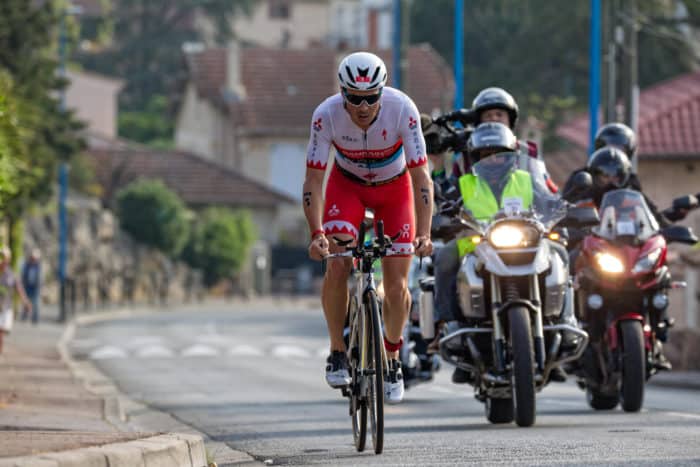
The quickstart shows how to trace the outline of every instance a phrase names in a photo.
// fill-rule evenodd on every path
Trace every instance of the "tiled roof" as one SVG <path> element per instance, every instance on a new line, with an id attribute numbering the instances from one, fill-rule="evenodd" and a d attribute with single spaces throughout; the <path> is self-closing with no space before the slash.
<path id="1" fill-rule="evenodd" d="M 313 48 L 301 50 L 253 47 L 240 49 L 241 78 L 246 97 L 240 100 L 229 99 L 229 107 L 238 125 L 248 131 L 288 131 L 307 131 L 310 117 L 315 107 L 327 97 L 337 91 L 336 71 L 339 55 L 335 50 L 323 48 Z M 420 110 L 428 113 L 437 108 L 442 109 L 451 105 L 454 88 L 454 83 L 449 66 L 435 50 L 426 44 L 409 47 L 408 92 Z M 227 76 L 227 52 L 222 47 L 187 54 L 191 77 L 200 96 L 214 101 L 218 104 L 222 103 Z M 389 80 L 392 74 L 391 51 L 378 51 L 389 68 Z"/>
<path id="2" fill-rule="evenodd" d="M 639 137 L 638 155 L 643 156 L 700 156 L 700 71 L 695 71 L 667 80 L 647 88 L 640 93 L 638 133 Z M 557 128 L 557 134 L 584 148 L 588 146 L 588 112 Z"/>
<path id="3" fill-rule="evenodd" d="M 137 178 L 160 179 L 183 199 L 186 204 L 193 206 L 220 205 L 234 207 L 274 207 L 283 203 L 296 203 L 296 201 L 232 170 L 187 152 L 177 151 L 159 151 L 143 149 L 117 150 L 93 149 L 87 152 L 94 162 L 94 167 L 98 181 L 105 190 L 105 198 L 109 199 L 121 188 Z"/>

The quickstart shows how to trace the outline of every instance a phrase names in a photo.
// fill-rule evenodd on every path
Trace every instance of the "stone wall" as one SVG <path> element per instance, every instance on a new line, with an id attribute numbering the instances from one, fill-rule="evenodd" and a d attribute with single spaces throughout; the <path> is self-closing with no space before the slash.
<path id="1" fill-rule="evenodd" d="M 69 229 L 66 294 L 77 310 L 131 303 L 175 303 L 194 300 L 202 297 L 204 293 L 201 272 L 190 268 L 183 263 L 173 261 L 157 250 L 137 243 L 127 234 L 119 229 L 118 221 L 111 212 L 102 208 L 98 200 L 73 195 L 68 201 Z M 56 214 L 31 215 L 26 221 L 25 249 L 27 253 L 35 246 L 42 251 L 42 300 L 46 303 L 57 303 L 59 299 L 59 289 L 57 280 L 58 260 L 58 227 Z"/>

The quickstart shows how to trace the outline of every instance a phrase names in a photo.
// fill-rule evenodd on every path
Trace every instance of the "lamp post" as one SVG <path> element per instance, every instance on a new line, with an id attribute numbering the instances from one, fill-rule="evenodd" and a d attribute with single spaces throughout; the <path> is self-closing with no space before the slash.
<path id="1" fill-rule="evenodd" d="M 455 0 L 454 47 L 454 73 L 455 85 L 454 108 L 459 110 L 464 106 L 463 89 L 464 46 L 464 4 L 463 0 Z"/>
<path id="2" fill-rule="evenodd" d="M 595 136 L 598 129 L 598 111 L 600 103 L 600 85 L 601 79 L 600 75 L 601 45 L 601 0 L 590 0 L 590 7 L 591 14 L 590 27 L 590 55 L 589 78 L 589 155 L 593 152 Z"/>
<path id="3" fill-rule="evenodd" d="M 69 168 L 67 162 L 63 161 L 59 164 L 58 177 L 59 190 L 58 205 L 59 246 L 58 259 L 59 301 L 59 321 L 63 322 L 67 319 L 66 298 L 66 270 L 68 250 L 68 243 L 67 239 L 68 231 L 68 224 L 66 204 L 68 191 L 68 176 Z M 82 7 L 68 4 L 61 15 L 60 21 L 59 42 L 59 72 L 60 76 L 65 78 L 66 74 L 66 59 L 67 36 L 66 19 L 68 15 L 78 15 L 82 13 Z M 66 102 L 65 89 L 62 89 L 60 95 L 60 112 L 66 112 Z"/>

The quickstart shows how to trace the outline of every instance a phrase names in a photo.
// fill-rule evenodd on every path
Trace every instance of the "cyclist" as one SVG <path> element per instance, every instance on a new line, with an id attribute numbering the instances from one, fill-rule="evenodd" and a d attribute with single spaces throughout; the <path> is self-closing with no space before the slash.
<path id="1" fill-rule="evenodd" d="M 355 239 L 366 208 L 374 209 L 376 220 L 383 220 L 386 234 L 394 238 L 391 255 L 382 260 L 384 290 L 383 311 L 385 335 L 384 344 L 389 359 L 384 395 L 388 403 L 400 403 L 404 392 L 403 377 L 398 355 L 410 304 L 410 296 L 407 286 L 411 255 L 428 256 L 432 250 L 430 235 L 433 193 L 418 110 L 412 100 L 399 90 L 386 86 L 387 76 L 386 66 L 380 58 L 368 52 L 356 52 L 345 57 L 337 68 L 340 92 L 324 100 L 313 113 L 307 156 L 307 167 L 303 193 L 303 207 L 311 234 L 309 257 L 319 260 L 330 253 L 343 250 L 328 238 Z M 351 269 L 351 258 L 331 258 L 323 282 L 322 303 L 330 338 L 330 354 L 327 360 L 326 381 L 333 388 L 345 387 L 350 381 L 343 337 L 343 327 L 348 304 L 347 280 Z M 335 149 L 335 160 L 328 179 L 324 198 L 322 188 L 331 146 Z"/>

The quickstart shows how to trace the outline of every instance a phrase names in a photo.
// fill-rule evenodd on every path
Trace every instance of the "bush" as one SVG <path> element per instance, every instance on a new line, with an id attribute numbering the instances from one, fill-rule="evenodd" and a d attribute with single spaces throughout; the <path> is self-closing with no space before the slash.
<path id="1" fill-rule="evenodd" d="M 232 276 L 237 273 L 248 256 L 251 247 L 257 235 L 255 227 L 249 212 L 245 211 L 233 211 L 223 208 L 209 208 L 200 215 L 194 227 L 189 241 L 183 253 L 183 259 L 192 266 L 203 270 L 205 285 L 211 286 L 221 279 Z"/>
<path id="2" fill-rule="evenodd" d="M 117 194 L 117 206 L 121 227 L 130 234 L 138 241 L 158 248 L 173 258 L 179 255 L 187 241 L 190 232 L 188 217 L 188 212 L 184 204 L 177 194 L 166 187 L 161 181 L 153 180 L 139 180 L 128 185 Z"/>

